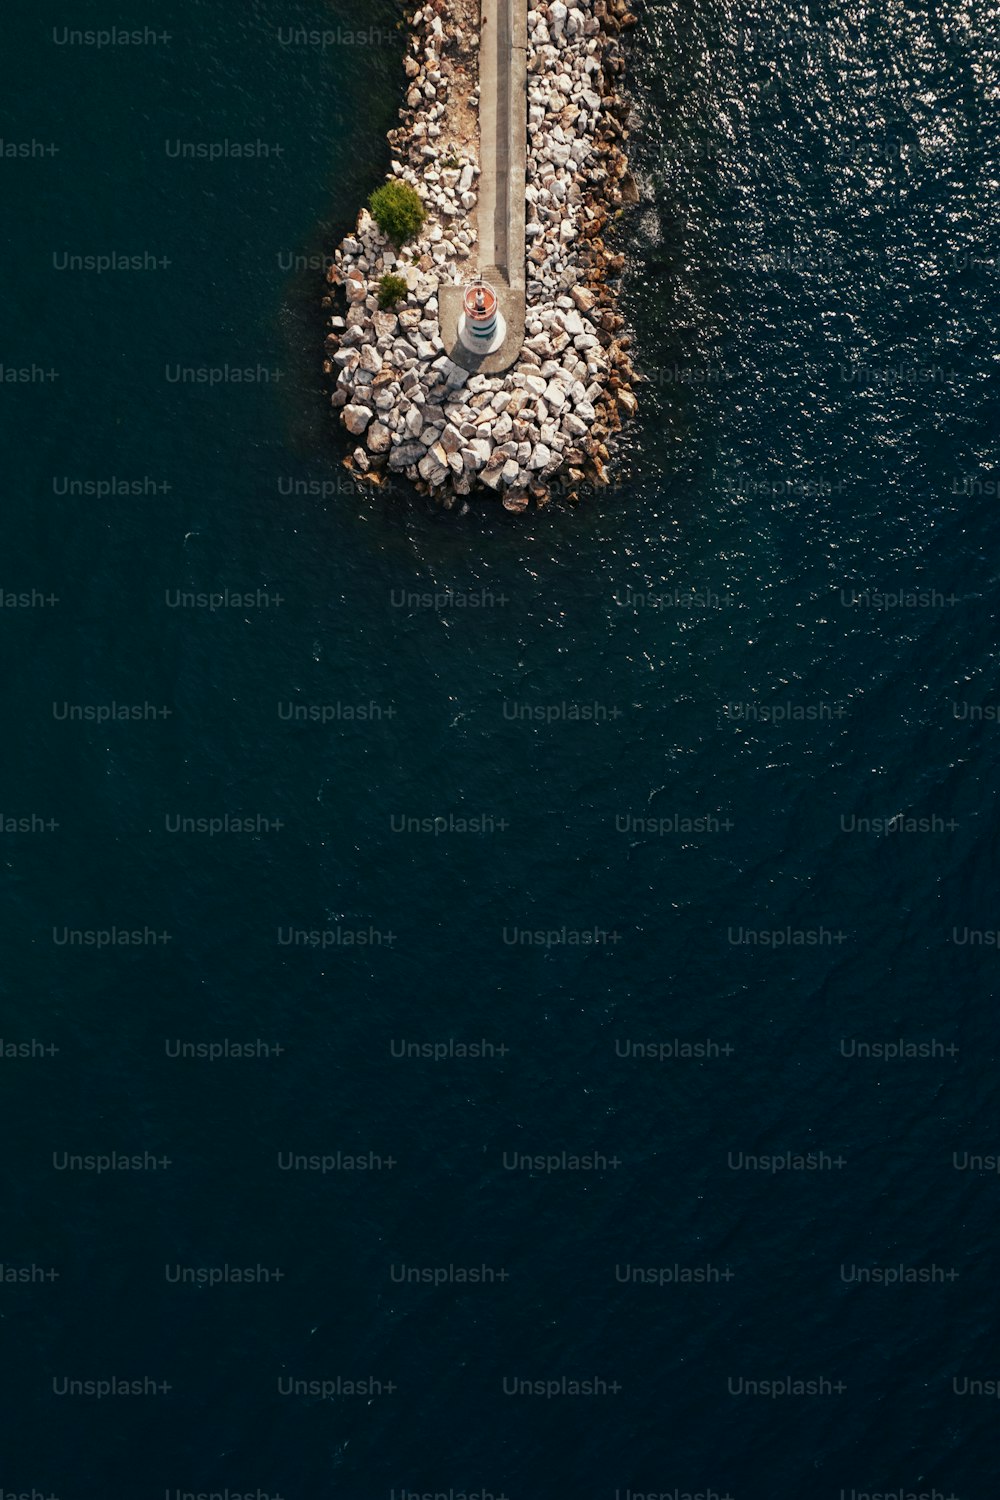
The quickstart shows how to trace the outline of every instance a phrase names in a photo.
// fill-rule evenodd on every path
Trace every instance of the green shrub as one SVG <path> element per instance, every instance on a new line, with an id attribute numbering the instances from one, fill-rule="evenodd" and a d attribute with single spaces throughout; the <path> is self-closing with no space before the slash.
<path id="1" fill-rule="evenodd" d="M 370 212 L 381 230 L 398 246 L 415 237 L 419 232 L 427 216 L 426 209 L 420 196 L 410 184 L 397 180 L 392 180 L 377 188 L 371 195 L 369 202 Z"/>
<path id="2" fill-rule="evenodd" d="M 390 273 L 383 275 L 379 283 L 378 294 L 379 307 L 383 311 L 389 311 L 408 294 L 408 283 L 403 277 Z"/>

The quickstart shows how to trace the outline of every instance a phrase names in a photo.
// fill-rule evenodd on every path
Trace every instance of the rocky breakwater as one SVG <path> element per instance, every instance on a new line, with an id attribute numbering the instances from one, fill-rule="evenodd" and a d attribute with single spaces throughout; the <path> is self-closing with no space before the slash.
<path id="1" fill-rule="evenodd" d="M 448 506 L 478 490 L 496 493 L 510 511 L 548 502 L 555 489 L 575 500 L 586 483 L 608 484 L 613 436 L 637 407 L 628 338 L 615 302 L 625 257 L 606 246 L 604 235 L 623 204 L 636 201 L 624 151 L 628 105 L 616 89 L 625 68 L 621 34 L 637 21 L 623 0 L 528 0 L 527 335 L 516 364 L 502 375 L 470 374 L 451 360 L 440 339 L 437 292 L 441 282 L 466 283 L 476 272 L 478 4 L 473 0 L 429 0 L 412 15 L 405 67 L 409 82 L 401 126 L 390 133 L 393 175 L 418 189 L 428 214 L 416 240 L 401 248 L 391 244 L 365 210 L 333 256 L 327 279 L 338 288 L 326 302 L 339 307 L 327 338 L 326 369 L 337 380 L 331 400 L 348 432 L 359 441 L 344 463 L 373 484 L 401 474 Z M 379 310 L 378 283 L 387 272 L 404 277 L 408 291 L 392 310 Z"/>

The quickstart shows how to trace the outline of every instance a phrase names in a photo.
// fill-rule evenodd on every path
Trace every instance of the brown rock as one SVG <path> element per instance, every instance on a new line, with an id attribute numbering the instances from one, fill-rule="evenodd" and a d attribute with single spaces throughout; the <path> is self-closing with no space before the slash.
<path id="1" fill-rule="evenodd" d="M 626 170 L 621 177 L 621 198 L 624 203 L 637 205 L 640 201 L 640 192 L 631 171 Z"/>

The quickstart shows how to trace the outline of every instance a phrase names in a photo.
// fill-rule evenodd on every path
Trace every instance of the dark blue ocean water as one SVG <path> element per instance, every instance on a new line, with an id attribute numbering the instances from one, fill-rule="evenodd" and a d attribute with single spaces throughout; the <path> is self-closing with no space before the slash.
<path id="1" fill-rule="evenodd" d="M 708 0 L 649 4 L 633 49 L 633 163 L 644 197 L 623 228 L 630 261 L 623 294 L 648 386 L 611 492 L 516 519 L 487 504 L 442 517 L 412 493 L 354 494 L 325 404 L 320 264 L 386 167 L 403 51 L 392 0 L 97 5 L 40 3 L 5 17 L 3 139 L 42 152 L 4 159 L 3 522 L 2 1028 L 1 1090 L 0 1487 L 73 1499 L 201 1491 L 397 1500 L 406 1492 L 623 1500 L 628 1492 L 784 1500 L 898 1490 L 977 1500 L 996 1494 L 995 1399 L 972 1392 L 997 1376 L 995 1279 L 996 1165 L 997 788 L 997 5 L 785 8 L 767 0 L 751 15 Z M 167 34 L 137 46 L 73 43 L 68 32 L 115 25 Z M 394 832 L 404 819 L 482 819 L 487 831 Z M 174 1056 L 182 1044 L 267 1044 L 251 1058 Z M 66 256 L 142 256 L 141 271 L 72 270 Z M 178 819 L 252 818 L 257 833 L 178 831 Z M 303 1396 L 295 1382 L 374 1381 L 367 1395 Z M 476 1057 L 394 1055 L 422 1043 L 483 1045 Z M 594 1394 L 535 1395 L 517 1382 L 593 1381 Z M 94 1396 L 70 1381 L 140 1381 L 143 1395 Z M 92 1170 L 72 1157 L 137 1155 L 141 1169 Z M 213 610 L 181 599 L 228 589 L 252 602 Z M 205 1286 L 208 1277 L 261 1266 L 270 1279 Z M 902 1043 L 920 1056 L 859 1056 L 867 1044 Z M 780 1380 L 813 1382 L 803 1394 L 749 1394 Z M 295 27 L 334 30 L 333 43 L 294 41 Z M 329 1170 L 284 1169 L 293 1156 L 327 1158 Z M 858 820 L 923 819 L 883 833 Z M 113 929 L 148 940 L 97 948 Z M 144 716 L 99 721 L 111 703 Z"/>

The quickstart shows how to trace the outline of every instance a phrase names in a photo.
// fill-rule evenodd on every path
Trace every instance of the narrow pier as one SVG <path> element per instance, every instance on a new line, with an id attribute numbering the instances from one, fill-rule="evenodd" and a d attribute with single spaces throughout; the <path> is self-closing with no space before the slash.
<path id="1" fill-rule="evenodd" d="M 502 373 L 516 361 L 523 343 L 525 328 L 525 199 L 527 140 L 527 0 L 482 0 L 479 70 L 480 173 L 476 214 L 479 272 L 496 290 L 507 333 L 502 347 L 489 355 L 478 356 L 457 338 L 464 289 L 456 284 L 438 289 L 442 340 L 452 360 L 463 368 L 486 374 Z"/>

